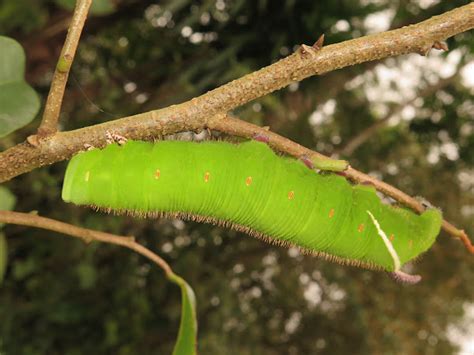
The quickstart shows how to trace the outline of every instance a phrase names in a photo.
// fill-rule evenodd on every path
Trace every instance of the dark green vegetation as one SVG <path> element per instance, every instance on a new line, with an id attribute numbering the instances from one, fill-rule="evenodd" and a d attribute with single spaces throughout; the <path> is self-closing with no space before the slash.
<path id="1" fill-rule="evenodd" d="M 336 265 L 267 244 L 221 228 L 174 220 L 147 221 L 99 214 L 64 203 L 59 199 L 65 162 L 28 173 L 5 184 L 17 197 L 16 211 L 38 210 L 42 215 L 114 233 L 136 235 L 142 243 L 161 254 L 196 291 L 199 323 L 199 350 L 204 354 L 369 354 L 444 354 L 455 353 L 456 346 L 447 338 L 447 328 L 461 319 L 465 305 L 472 300 L 474 280 L 471 258 L 460 243 L 441 233 L 435 245 L 413 268 L 425 278 L 417 286 L 401 286 L 380 273 Z M 190 1 L 149 2 L 119 1 L 115 12 L 89 19 L 72 73 L 81 86 L 80 90 L 71 77 L 62 118 L 64 128 L 72 129 L 182 101 L 274 61 L 300 43 L 312 43 L 323 31 L 329 44 L 367 33 L 362 24 L 367 15 L 393 8 L 392 27 L 422 20 L 469 1 L 444 1 L 424 9 L 415 0 L 382 1 L 375 5 L 363 5 L 358 1 L 204 1 L 191 5 Z M 118 247 L 94 244 L 90 246 L 50 232 L 7 225 L 1 231 L 8 237 L 9 262 L 0 293 L 0 351 L 9 354 L 169 354 L 176 338 L 181 309 L 180 290 L 164 278 L 163 273 L 141 257 Z M 457 76 L 436 93 L 414 101 L 396 124 L 377 130 L 366 143 L 347 157 L 354 167 L 377 175 L 412 195 L 422 195 L 442 209 L 445 217 L 474 234 L 472 222 L 474 146 L 472 94 Z M 246 106 L 236 113 L 243 118 L 270 128 L 306 146 L 328 153 L 338 151 L 354 136 L 384 116 L 384 110 L 397 111 L 399 96 L 378 104 L 372 87 L 380 80 L 368 73 L 375 65 L 370 63 L 310 79 Z M 48 1 L 4 0 L 0 6 L 0 34 L 16 38 L 26 48 L 26 79 L 44 98 L 64 35 L 57 25 L 69 14 Z M 414 91 L 436 81 L 441 70 L 430 70 L 426 64 L 433 56 L 451 64 L 456 49 L 462 49 L 462 61 L 472 61 L 474 39 L 469 32 L 448 41 L 451 52 L 391 59 L 382 63 L 391 70 L 410 65 L 422 67 Z M 39 120 L 0 140 L 0 150 L 22 140 L 35 131 Z M 403 96 L 410 91 L 400 85 L 417 76 L 403 72 L 377 93 L 393 90 Z"/>

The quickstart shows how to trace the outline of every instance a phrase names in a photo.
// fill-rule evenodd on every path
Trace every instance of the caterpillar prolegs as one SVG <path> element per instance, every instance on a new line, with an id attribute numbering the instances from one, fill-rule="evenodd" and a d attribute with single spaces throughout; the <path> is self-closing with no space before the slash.
<path id="1" fill-rule="evenodd" d="M 101 209 L 147 217 L 174 216 L 228 226 L 273 243 L 296 246 L 307 252 L 343 263 L 395 272 L 396 277 L 408 282 L 417 282 L 419 277 L 404 274 L 400 270 L 401 266 L 427 250 L 434 242 L 439 232 L 442 218 L 439 210 L 432 208 L 419 215 L 407 209 L 382 203 L 372 186 L 352 185 L 344 177 L 327 173 L 320 174 L 308 168 L 300 161 L 291 158 L 278 156 L 264 143 L 251 141 L 239 144 L 211 141 L 204 142 L 168 141 L 156 142 L 129 141 L 123 145 L 111 144 L 104 149 L 95 149 L 75 155 L 67 168 L 62 195 L 65 201 L 81 205 L 95 206 Z"/>

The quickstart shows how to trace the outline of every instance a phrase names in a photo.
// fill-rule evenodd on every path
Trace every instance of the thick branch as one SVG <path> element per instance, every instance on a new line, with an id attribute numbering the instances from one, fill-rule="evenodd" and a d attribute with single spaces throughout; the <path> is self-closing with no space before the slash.
<path id="1" fill-rule="evenodd" d="M 134 237 L 125 237 L 79 227 L 55 220 L 39 216 L 34 214 L 30 214 L 8 211 L 0 211 L 0 222 L 27 226 L 44 229 L 83 239 L 86 242 L 97 241 L 122 246 L 132 250 L 144 256 L 162 268 L 166 275 L 170 279 L 175 276 L 170 266 L 159 256 L 136 242 Z"/>
<path id="2" fill-rule="evenodd" d="M 474 28 L 474 3 L 472 3 L 414 25 L 383 33 L 368 36 L 325 47 L 319 50 L 306 46 L 301 47 L 297 52 L 269 66 L 231 82 L 192 100 L 160 110 L 153 111 L 74 131 L 55 135 L 44 139 L 30 139 L 34 146 L 24 143 L 0 154 L 0 182 L 8 180 L 15 176 L 52 163 L 69 158 L 83 148 L 84 143 L 102 147 L 105 143 L 105 131 L 109 130 L 132 139 L 145 139 L 175 132 L 185 129 L 200 129 L 206 127 L 206 119 L 220 113 L 224 113 L 257 98 L 279 89 L 295 81 L 299 81 L 310 76 L 320 74 L 351 65 L 412 52 L 426 53 L 436 41 L 441 41 L 456 34 Z"/>
<path id="3" fill-rule="evenodd" d="M 37 133 L 41 136 L 52 134 L 56 132 L 63 98 L 66 85 L 70 69 L 75 55 L 79 40 L 92 0 L 77 0 L 76 5 L 69 29 L 55 70 L 41 123 Z"/>
<path id="4" fill-rule="evenodd" d="M 232 135 L 248 138 L 252 138 L 258 135 L 266 136 L 269 140 L 268 144 L 277 150 L 288 154 L 298 158 L 304 155 L 310 158 L 313 157 L 330 159 L 330 158 L 302 146 L 286 138 L 255 125 L 231 117 L 227 117 L 223 119 L 211 120 L 207 123 L 209 128 Z M 394 187 L 382 181 L 349 167 L 344 173 L 346 177 L 357 183 L 371 184 L 379 191 L 393 198 L 404 205 L 419 213 L 423 212 L 425 208 L 419 201 Z M 474 254 L 474 248 L 464 230 L 460 230 L 444 219 L 442 227 L 445 231 L 454 237 L 461 239 L 461 240 L 470 253 Z"/>

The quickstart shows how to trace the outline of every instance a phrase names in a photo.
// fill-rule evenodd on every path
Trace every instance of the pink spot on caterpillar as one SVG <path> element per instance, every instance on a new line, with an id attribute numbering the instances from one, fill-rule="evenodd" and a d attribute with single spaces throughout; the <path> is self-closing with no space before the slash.
<path id="1" fill-rule="evenodd" d="M 413 240 L 409 240 L 409 249 L 412 249 L 413 245 Z"/>
<path id="2" fill-rule="evenodd" d="M 359 233 L 363 232 L 365 227 L 364 224 L 360 224 L 357 229 Z"/>
<path id="3" fill-rule="evenodd" d="M 288 198 L 289 200 L 293 200 L 295 195 L 295 192 L 293 191 L 289 191 L 288 194 Z"/>
<path id="4" fill-rule="evenodd" d="M 158 169 L 157 169 L 154 174 L 154 178 L 158 180 L 159 179 L 161 175 L 161 171 Z"/>
<path id="5" fill-rule="evenodd" d="M 250 176 L 248 176 L 245 181 L 246 186 L 250 186 L 252 183 L 252 177 Z"/>
<path id="6" fill-rule="evenodd" d="M 206 172 L 204 176 L 204 180 L 206 183 L 209 182 L 210 178 L 210 172 Z"/>
<path id="7" fill-rule="evenodd" d="M 334 208 L 332 208 L 329 213 L 329 218 L 332 218 L 334 216 L 335 212 Z"/>
<path id="8" fill-rule="evenodd" d="M 389 238 L 391 242 L 392 241 L 394 240 L 394 234 L 390 234 Z"/>
<path id="9" fill-rule="evenodd" d="M 255 134 L 253 137 L 254 140 L 265 143 L 268 143 L 270 140 L 268 136 L 258 133 L 259 134 Z"/>
<path id="10" fill-rule="evenodd" d="M 299 159 L 310 169 L 314 169 L 314 165 L 310 158 L 306 155 L 301 155 Z"/>
<path id="11" fill-rule="evenodd" d="M 420 275 L 412 275 L 405 273 L 401 271 L 397 271 L 393 272 L 390 272 L 389 275 L 390 276 L 395 280 L 399 282 L 410 284 L 414 284 L 418 283 L 422 279 Z"/>
<path id="12" fill-rule="evenodd" d="M 336 174 L 343 177 L 347 177 L 347 174 L 343 172 L 335 172 L 335 174 Z"/>
<path id="13" fill-rule="evenodd" d="M 87 182 L 89 181 L 90 177 L 90 171 L 87 171 L 85 174 L 84 180 Z"/>

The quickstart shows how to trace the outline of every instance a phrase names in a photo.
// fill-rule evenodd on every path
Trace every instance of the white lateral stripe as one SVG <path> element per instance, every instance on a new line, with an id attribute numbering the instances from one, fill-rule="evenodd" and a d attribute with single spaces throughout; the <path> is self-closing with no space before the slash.
<path id="1" fill-rule="evenodd" d="M 400 269 L 400 260 L 398 255 L 392 244 L 388 238 L 385 233 L 381 228 L 378 222 L 370 211 L 367 210 L 367 212 L 371 218 L 377 230 L 380 237 L 381 237 L 385 244 L 393 260 L 394 264 L 395 271 L 399 271 Z"/>

